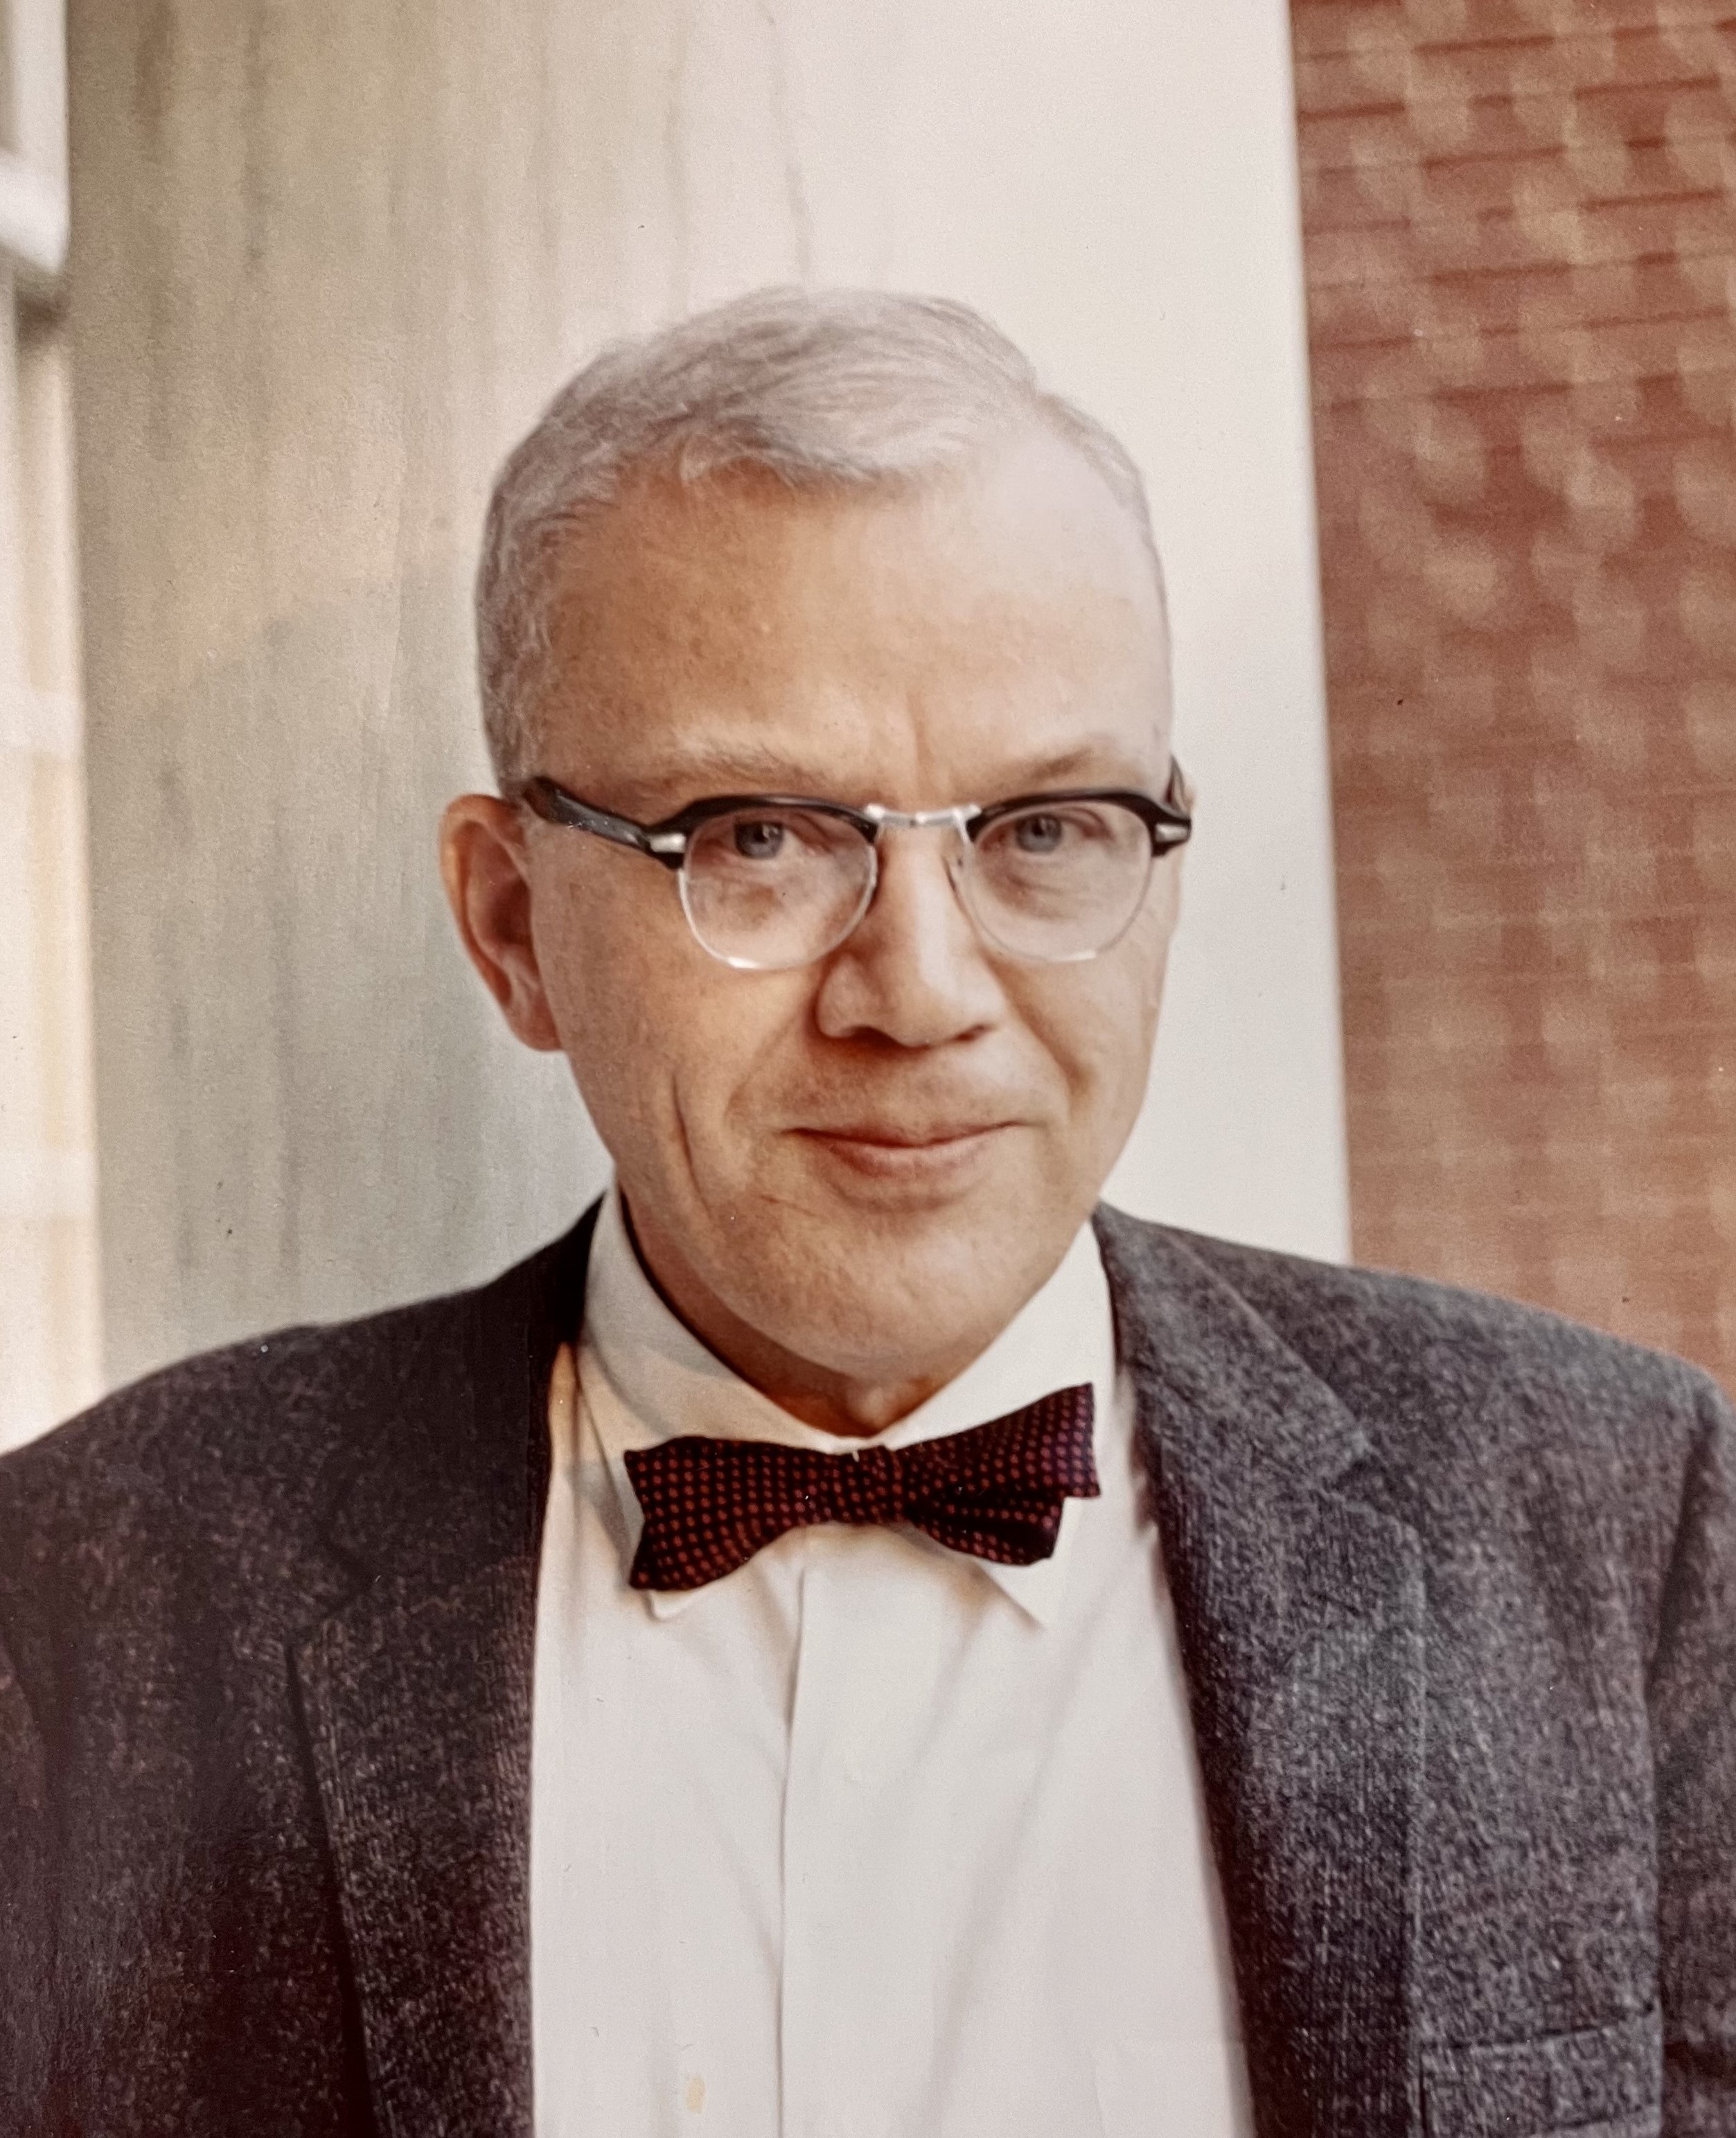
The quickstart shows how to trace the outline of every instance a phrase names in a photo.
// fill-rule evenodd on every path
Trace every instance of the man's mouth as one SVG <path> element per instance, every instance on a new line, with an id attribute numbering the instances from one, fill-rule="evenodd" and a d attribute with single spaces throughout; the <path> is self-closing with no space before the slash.
<path id="1" fill-rule="evenodd" d="M 922 1122 L 868 1120 L 800 1128 L 797 1134 L 856 1170 L 886 1178 L 909 1177 L 936 1173 L 969 1164 L 990 1145 L 999 1135 L 1017 1125 L 1007 1118 L 943 1119 Z"/>
<path id="2" fill-rule="evenodd" d="M 842 1140 L 900 1148 L 919 1148 L 959 1141 L 1014 1125 L 1012 1117 L 1004 1111 L 976 1110 L 928 1115 L 906 1111 L 829 1122 L 799 1123 L 799 1133 Z"/>

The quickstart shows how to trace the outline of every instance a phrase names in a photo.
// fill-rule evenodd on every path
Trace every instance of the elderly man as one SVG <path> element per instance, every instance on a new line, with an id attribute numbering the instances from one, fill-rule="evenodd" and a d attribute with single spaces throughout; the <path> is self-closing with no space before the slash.
<path id="1" fill-rule="evenodd" d="M 443 828 L 446 883 L 466 949 L 519 1039 L 565 1055 L 616 1167 L 609 1193 L 568 1237 L 479 1291 L 194 1359 L 119 1394 L 0 1468 L 0 2126 L 8 2133 L 732 2134 L 732 2138 L 1599 2133 L 1736 2131 L 1736 1529 L 1729 1414 L 1694 1370 L 1516 1306 L 1137 1224 L 1096 1201 L 1144 1095 L 1190 804 L 1171 754 L 1164 602 L 1139 477 L 1118 446 L 961 308 L 882 296 L 768 295 L 603 354 L 561 393 L 500 479 L 478 588 L 483 700 L 502 794 L 455 802 Z"/>

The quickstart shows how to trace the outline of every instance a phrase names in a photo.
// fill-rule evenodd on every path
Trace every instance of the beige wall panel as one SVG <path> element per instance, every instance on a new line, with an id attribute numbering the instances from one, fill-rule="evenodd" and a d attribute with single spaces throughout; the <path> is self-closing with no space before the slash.
<path id="1" fill-rule="evenodd" d="M 939 289 L 980 303 L 1027 344 L 1051 378 L 1122 427 L 1148 467 L 1173 571 L 1185 749 L 1214 812 L 1191 862 L 1192 939 L 1179 957 L 1156 1103 L 1116 1185 L 1134 1206 L 1330 1253 L 1344 1242 L 1343 1163 L 1286 20 L 1276 0 L 1209 11 L 1185 0 L 961 5 L 960 0 L 647 0 L 630 8 L 558 0 L 454 0 L 413 9 L 237 0 L 78 0 L 71 23 L 74 265 L 94 848 L 100 1140 L 108 1355 L 115 1374 L 288 1316 L 331 1315 L 477 1276 L 566 1221 L 600 1170 L 560 1066 L 515 1053 L 461 962 L 439 903 L 432 847 L 441 803 L 480 775 L 466 592 L 491 467 L 557 383 L 602 339 L 767 279 L 866 281 Z"/>

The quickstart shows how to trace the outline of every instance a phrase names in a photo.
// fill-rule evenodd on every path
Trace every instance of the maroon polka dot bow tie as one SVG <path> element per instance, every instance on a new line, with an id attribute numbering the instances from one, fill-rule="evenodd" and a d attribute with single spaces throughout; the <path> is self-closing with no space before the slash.
<path id="1" fill-rule="evenodd" d="M 789 1529 L 817 1523 L 911 1524 L 952 1550 L 1003 1564 L 1029 1564 L 1052 1554 L 1065 1499 L 1099 1495 L 1092 1450 L 1093 1394 L 1089 1384 L 1061 1389 L 990 1423 L 898 1449 L 874 1446 L 838 1456 L 774 1442 L 686 1435 L 624 1457 L 645 1519 L 630 1579 L 636 1588 L 669 1590 L 693 1589 L 721 1579 Z"/>

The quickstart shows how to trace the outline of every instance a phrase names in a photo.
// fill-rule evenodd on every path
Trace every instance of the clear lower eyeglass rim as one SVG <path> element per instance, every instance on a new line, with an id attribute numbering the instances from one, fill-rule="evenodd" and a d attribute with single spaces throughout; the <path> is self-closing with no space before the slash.
<path id="1" fill-rule="evenodd" d="M 1105 940 L 1080 950 L 1057 953 L 1027 950 L 1007 941 L 985 920 L 968 889 L 968 877 L 954 872 L 954 885 L 965 912 L 983 940 L 1000 954 L 1024 964 L 1054 965 L 1089 963 L 1115 947 L 1131 929 L 1144 904 L 1153 874 L 1152 862 L 1148 862 L 1139 891 L 1120 923 Z M 679 876 L 680 901 L 691 934 L 707 954 L 733 970 L 769 972 L 797 970 L 822 961 L 846 942 L 865 916 L 877 886 L 877 871 L 868 879 L 863 893 L 846 924 L 823 945 L 797 958 L 778 962 L 751 958 L 728 952 L 708 939 L 694 912 L 689 875 L 684 868 Z"/>

